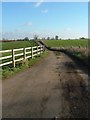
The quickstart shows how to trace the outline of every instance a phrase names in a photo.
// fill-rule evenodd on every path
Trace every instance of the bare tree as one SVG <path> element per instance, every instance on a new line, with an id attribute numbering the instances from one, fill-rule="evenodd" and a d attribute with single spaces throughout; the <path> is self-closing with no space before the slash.
<path id="1" fill-rule="evenodd" d="M 47 37 L 47 40 L 50 40 L 50 37 Z"/>
<path id="2" fill-rule="evenodd" d="M 29 39 L 30 38 L 26 37 L 22 40 L 27 41 L 29 41 Z"/>
<path id="3" fill-rule="evenodd" d="M 37 40 L 38 39 L 38 35 L 34 35 L 34 39 Z"/>
<path id="4" fill-rule="evenodd" d="M 58 36 L 56 34 L 55 39 L 58 40 Z"/>

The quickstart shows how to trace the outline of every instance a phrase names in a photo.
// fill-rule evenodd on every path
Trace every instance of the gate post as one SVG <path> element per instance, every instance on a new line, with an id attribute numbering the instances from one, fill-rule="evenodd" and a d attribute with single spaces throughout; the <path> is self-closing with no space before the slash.
<path id="1" fill-rule="evenodd" d="M 24 56 L 24 60 L 26 60 L 26 48 L 23 48 Z"/>
<path id="2" fill-rule="evenodd" d="M 12 50 L 12 62 L 14 68 L 15 66 L 15 52 L 13 48 Z"/>
<path id="3" fill-rule="evenodd" d="M 33 46 L 31 49 L 31 57 L 33 60 Z"/>

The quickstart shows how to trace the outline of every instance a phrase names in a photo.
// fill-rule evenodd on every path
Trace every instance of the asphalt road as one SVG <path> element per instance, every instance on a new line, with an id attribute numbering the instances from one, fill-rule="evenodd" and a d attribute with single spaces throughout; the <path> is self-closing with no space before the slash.
<path id="1" fill-rule="evenodd" d="M 88 96 L 88 76 L 81 70 L 79 68 L 71 58 L 64 54 L 63 53 L 49 52 L 49 56 L 40 61 L 38 64 L 20 73 L 19 73 L 12 77 L 8 79 L 3 81 L 3 87 L 2 91 L 3 97 L 3 106 L 2 108 L 3 118 L 52 118 L 56 116 L 60 118 L 87 118 L 88 116 L 88 101 L 90 98 L 90 96 Z"/>

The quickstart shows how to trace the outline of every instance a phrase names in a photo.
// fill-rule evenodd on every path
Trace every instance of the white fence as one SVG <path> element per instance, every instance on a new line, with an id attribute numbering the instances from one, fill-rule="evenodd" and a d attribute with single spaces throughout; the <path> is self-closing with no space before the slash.
<path id="1" fill-rule="evenodd" d="M 0 51 L 0 54 L 2 54 L 2 57 L 0 57 L 0 61 L 4 61 L 3 62 L 0 62 L 0 67 L 11 64 L 14 66 L 12 67 L 15 67 L 15 63 L 19 61 L 25 60 L 29 58 L 32 58 L 41 54 L 42 52 L 43 54 L 44 48 L 43 46 L 34 46 L 34 47 L 20 48 L 19 49 L 5 50 Z M 10 54 L 3 56 L 3 54 L 5 54 L 8 53 Z M 6 63 L 5 61 L 2 60 L 6 60 Z M 11 59 L 10 61 L 8 60 Z"/>

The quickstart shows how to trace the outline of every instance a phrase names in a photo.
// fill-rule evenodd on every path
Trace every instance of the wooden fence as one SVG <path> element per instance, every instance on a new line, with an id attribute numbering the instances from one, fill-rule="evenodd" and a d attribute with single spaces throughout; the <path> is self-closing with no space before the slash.
<path id="1" fill-rule="evenodd" d="M 2 57 L 0 57 L 0 67 L 11 64 L 14 66 L 12 67 L 15 67 L 15 63 L 19 61 L 25 60 L 29 58 L 32 58 L 41 54 L 42 52 L 43 54 L 44 48 L 43 46 L 34 46 L 34 47 L 20 48 L 19 49 L 5 50 L 0 51 L 0 55 L 1 53 Z M 4 55 L 2 54 L 8 54 L 6 55 L 2 56 Z M 6 61 L 7 62 L 4 61 L 5 59 Z"/>

